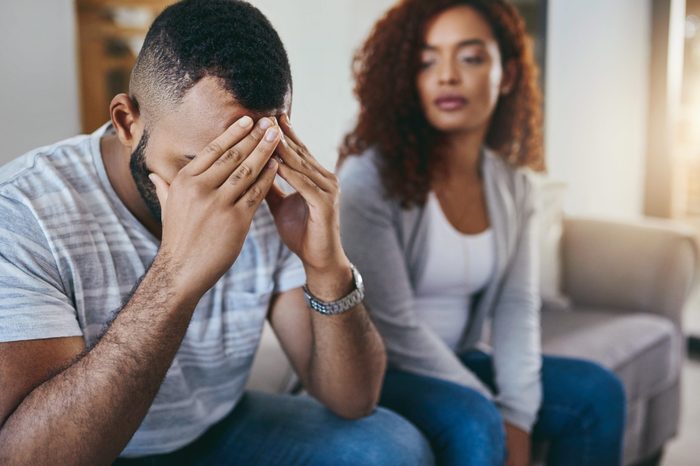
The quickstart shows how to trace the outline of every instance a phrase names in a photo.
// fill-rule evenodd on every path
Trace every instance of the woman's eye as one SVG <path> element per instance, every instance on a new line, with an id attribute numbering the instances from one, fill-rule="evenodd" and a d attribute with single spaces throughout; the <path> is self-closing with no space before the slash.
<path id="1" fill-rule="evenodd" d="M 426 69 L 433 65 L 435 63 L 431 60 L 422 60 L 420 64 L 420 68 L 422 69 Z"/>
<path id="2" fill-rule="evenodd" d="M 482 64 L 484 61 L 482 57 L 480 56 L 465 56 L 461 58 L 461 61 L 470 64 L 479 65 L 477 64 Z"/>

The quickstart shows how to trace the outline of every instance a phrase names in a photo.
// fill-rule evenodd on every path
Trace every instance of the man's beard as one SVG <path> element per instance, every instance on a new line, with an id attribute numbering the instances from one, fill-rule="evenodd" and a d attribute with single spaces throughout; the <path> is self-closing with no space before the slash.
<path id="1" fill-rule="evenodd" d="M 159 200 L 157 196 L 155 187 L 148 177 L 152 171 L 147 167 L 145 153 L 149 135 L 145 128 L 144 132 L 137 146 L 132 154 L 130 160 L 130 170 L 138 190 L 144 202 L 155 220 L 161 224 L 161 208 Z"/>

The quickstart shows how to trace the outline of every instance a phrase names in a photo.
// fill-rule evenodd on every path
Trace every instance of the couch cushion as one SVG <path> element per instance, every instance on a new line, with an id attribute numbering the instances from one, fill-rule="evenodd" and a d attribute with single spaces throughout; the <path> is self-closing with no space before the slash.
<path id="1" fill-rule="evenodd" d="M 654 315 L 641 313 L 622 314 L 618 311 L 607 312 L 601 309 L 581 308 L 574 308 L 570 311 L 558 312 L 544 310 L 542 314 L 542 330 L 543 352 L 547 354 L 580 358 L 595 361 L 616 373 L 623 381 L 629 402 L 654 396 L 675 383 L 679 375 L 682 338 L 676 328 L 668 319 Z"/>
<path id="2" fill-rule="evenodd" d="M 252 366 L 246 388 L 250 390 L 257 390 L 275 394 L 288 393 L 295 387 L 297 380 L 296 375 L 270 325 L 266 321 L 263 331 L 258 349 L 254 360 Z"/>
<path id="3" fill-rule="evenodd" d="M 562 275 L 561 252 L 563 225 L 563 204 L 566 188 L 566 184 L 541 175 L 537 176 L 533 175 L 532 179 L 537 193 L 536 201 L 537 209 L 536 223 L 539 238 L 540 280 L 540 293 L 544 308 L 563 310 L 569 307 L 568 300 L 562 291 Z"/>

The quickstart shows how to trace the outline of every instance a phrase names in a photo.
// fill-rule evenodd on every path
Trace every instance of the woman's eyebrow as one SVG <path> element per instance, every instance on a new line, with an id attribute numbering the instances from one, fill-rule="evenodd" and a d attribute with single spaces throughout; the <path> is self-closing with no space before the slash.
<path id="1" fill-rule="evenodd" d="M 481 39 L 468 39 L 459 42 L 456 46 L 458 48 L 469 46 L 479 45 L 485 48 L 485 41 Z M 423 50 L 436 50 L 440 48 L 437 45 L 423 44 Z"/>

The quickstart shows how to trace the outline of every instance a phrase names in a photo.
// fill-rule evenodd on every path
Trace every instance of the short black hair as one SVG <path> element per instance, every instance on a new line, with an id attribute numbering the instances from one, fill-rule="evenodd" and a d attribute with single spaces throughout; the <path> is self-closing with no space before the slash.
<path id="1" fill-rule="evenodd" d="M 279 36 L 269 21 L 257 8 L 242 0 L 185 0 L 168 7 L 155 19 L 147 34 L 133 70 L 129 87 L 131 96 L 140 107 L 152 104 L 157 108 L 164 104 L 179 104 L 189 90 L 200 80 L 205 77 L 219 78 L 222 85 L 243 106 L 251 111 L 266 112 L 282 108 L 285 103 L 285 97 L 292 87 L 291 72 L 287 54 Z"/>

